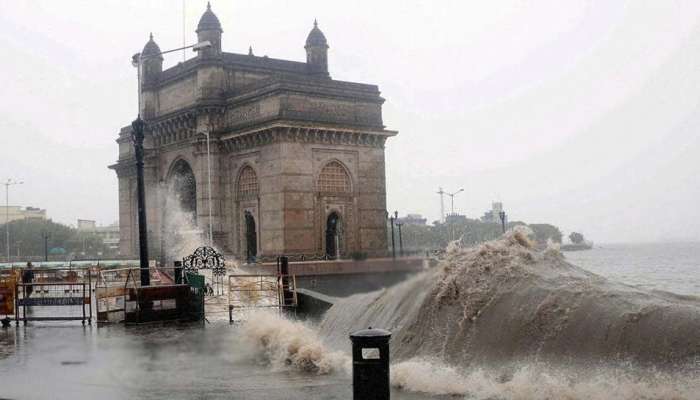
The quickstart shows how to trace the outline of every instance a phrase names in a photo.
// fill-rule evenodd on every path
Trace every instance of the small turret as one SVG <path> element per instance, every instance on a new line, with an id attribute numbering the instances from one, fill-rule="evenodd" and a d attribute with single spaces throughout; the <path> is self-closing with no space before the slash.
<path id="1" fill-rule="evenodd" d="M 196 31 L 198 38 L 198 42 L 211 41 L 212 47 L 199 51 L 199 55 L 204 58 L 211 57 L 215 57 L 221 55 L 222 50 L 221 43 L 222 33 L 223 31 L 219 19 L 212 11 L 210 3 L 207 3 L 207 9 L 201 17 Z"/>
<path id="2" fill-rule="evenodd" d="M 328 68 L 328 59 L 327 55 L 329 47 L 325 36 L 319 28 L 316 20 L 314 20 L 314 26 L 307 38 L 305 47 L 307 55 L 307 66 L 309 73 L 315 76 L 325 77 L 329 77 Z"/>
<path id="3" fill-rule="evenodd" d="M 156 82 L 158 81 L 162 70 L 163 57 L 162 57 L 160 48 L 153 39 L 153 35 L 151 32 L 149 40 L 144 47 L 141 55 L 142 71 L 141 69 L 143 83 L 146 84 Z"/>

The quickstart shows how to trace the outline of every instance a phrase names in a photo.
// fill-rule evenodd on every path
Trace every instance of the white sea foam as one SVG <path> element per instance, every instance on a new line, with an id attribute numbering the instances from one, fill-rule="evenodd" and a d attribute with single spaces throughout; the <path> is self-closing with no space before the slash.
<path id="1" fill-rule="evenodd" d="M 163 243 L 167 252 L 168 261 L 175 260 L 180 260 L 184 257 L 190 254 L 198 247 L 206 243 L 202 229 L 199 228 L 195 222 L 195 216 L 192 212 L 182 209 L 179 195 L 172 184 L 159 186 L 158 196 L 162 205 L 162 215 L 164 226 L 162 231 L 163 237 Z"/>
<path id="2" fill-rule="evenodd" d="M 585 400 L 694 400 L 700 399 L 700 380 L 691 374 L 682 376 L 660 373 L 652 373 L 641 377 L 620 368 L 602 368 L 594 372 L 571 369 L 564 366 L 554 368 L 546 365 L 532 364 L 510 368 L 502 368 L 497 371 L 485 369 L 478 369 L 467 372 L 435 360 L 419 359 L 412 359 L 392 365 L 391 376 L 392 386 L 408 391 L 424 393 L 432 395 L 449 395 L 478 400 L 502 399 L 507 400 L 540 400 L 544 399 Z M 504 373 L 508 369 L 513 372 Z"/>
<path id="3" fill-rule="evenodd" d="M 459 398 L 482 400 L 548 400 L 700 400 L 700 381 L 696 373 L 680 374 L 650 372 L 640 375 L 621 366 L 613 367 L 602 367 L 586 370 L 563 365 L 557 366 L 535 362 L 518 365 L 501 365 L 498 369 L 478 368 L 466 369 L 448 364 L 438 359 L 416 357 L 391 364 L 391 386 L 399 390 L 421 393 L 431 396 L 452 396 Z M 273 312 L 257 311 L 250 314 L 250 318 L 243 325 L 240 338 L 242 346 L 250 351 L 250 356 L 267 364 L 274 370 L 289 369 L 304 373 L 317 374 L 339 373 L 351 377 L 351 357 L 344 352 L 332 350 L 325 345 L 315 329 L 303 323 L 286 319 Z"/>
<path id="4" fill-rule="evenodd" d="M 350 367 L 350 358 L 345 354 L 339 351 L 331 351 L 325 346 L 314 329 L 300 322 L 295 322 L 279 316 L 277 312 L 263 311 L 256 311 L 249 314 L 241 330 L 242 347 L 249 349 L 256 358 L 268 364 L 274 369 L 289 369 L 320 374 L 327 374 L 340 371 L 347 373 Z"/>

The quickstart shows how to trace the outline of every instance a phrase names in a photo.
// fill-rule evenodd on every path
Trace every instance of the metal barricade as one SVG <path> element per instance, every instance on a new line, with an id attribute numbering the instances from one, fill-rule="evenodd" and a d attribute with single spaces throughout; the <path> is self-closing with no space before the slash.
<path id="1" fill-rule="evenodd" d="M 9 315 L 14 315 L 15 309 L 16 285 L 19 281 L 19 270 L 9 269 L 0 271 L 0 314 L 6 317 Z"/>
<path id="2" fill-rule="evenodd" d="M 92 280 L 89 268 L 83 268 L 77 269 L 70 268 L 66 269 L 31 269 L 32 277 L 29 282 L 24 281 L 15 283 L 15 318 L 16 322 L 22 321 L 25 325 L 29 321 L 61 321 L 80 320 L 84 325 L 86 321 L 90 324 L 92 320 L 92 305 L 91 296 Z M 50 311 L 42 312 L 43 307 L 65 307 L 72 306 L 81 307 L 81 311 L 76 315 L 66 311 Z M 21 274 L 24 280 L 25 273 L 31 270 L 23 270 Z"/>
<path id="3" fill-rule="evenodd" d="M 122 322 L 126 320 L 126 314 L 128 310 L 127 297 L 130 293 L 130 289 L 140 288 L 140 268 L 132 268 L 127 268 L 105 269 L 98 272 L 95 292 L 97 319 L 98 323 L 113 322 Z M 164 273 L 160 268 L 149 268 L 151 286 L 168 286 L 174 284 L 173 279 L 168 273 Z"/>
<path id="4" fill-rule="evenodd" d="M 277 308 L 281 311 L 286 309 L 293 310 L 297 307 L 296 284 L 295 275 L 267 275 L 245 274 L 228 275 L 228 300 L 229 322 L 234 322 L 234 313 L 238 310 L 257 308 Z"/>
<path id="5" fill-rule="evenodd" d="M 125 297 L 129 287 L 136 287 L 138 284 L 133 276 L 139 274 L 132 274 L 132 270 L 138 270 L 138 268 L 119 268 L 100 270 L 98 273 L 95 291 L 97 323 L 114 322 L 120 322 L 124 320 L 125 316 Z M 131 275 L 132 279 L 129 279 Z"/>

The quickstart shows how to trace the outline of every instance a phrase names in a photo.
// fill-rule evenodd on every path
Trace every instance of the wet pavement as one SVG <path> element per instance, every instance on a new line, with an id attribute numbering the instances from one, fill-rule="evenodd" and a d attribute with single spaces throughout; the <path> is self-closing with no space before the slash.
<path id="1" fill-rule="evenodd" d="M 275 371 L 246 352 L 236 340 L 238 327 L 218 322 L 205 325 L 160 325 L 125 327 L 120 325 L 106 326 L 82 326 L 78 323 L 35 323 L 25 326 L 0 329 L 0 399 L 165 399 L 352 399 L 351 378 L 342 373 L 321 376 L 285 370 Z M 419 399 L 428 397 L 397 392 L 391 396 L 395 399 Z"/>

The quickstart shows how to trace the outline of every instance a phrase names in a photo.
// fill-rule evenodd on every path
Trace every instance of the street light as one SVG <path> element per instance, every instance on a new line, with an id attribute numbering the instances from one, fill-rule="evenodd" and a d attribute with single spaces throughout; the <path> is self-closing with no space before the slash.
<path id="1" fill-rule="evenodd" d="M 213 248 L 213 236 L 212 213 L 212 206 L 211 183 L 211 172 L 210 149 L 210 128 L 202 133 L 206 136 L 207 150 L 207 169 L 208 191 L 208 210 L 209 214 L 208 223 L 209 233 L 208 231 L 209 246 Z"/>
<path id="2" fill-rule="evenodd" d="M 140 53 L 135 54 L 132 58 L 132 64 L 137 70 L 138 96 L 138 110 L 137 119 L 132 122 L 132 138 L 134 145 L 136 163 L 138 220 L 139 232 L 140 281 L 142 286 L 150 286 L 150 281 L 148 251 L 146 209 L 144 181 L 143 163 L 144 151 L 143 145 L 144 137 L 145 123 L 141 117 L 142 101 L 142 72 L 143 62 L 148 59 L 161 56 L 165 54 L 191 48 L 195 51 L 199 51 L 213 46 L 210 41 L 204 41 L 193 45 L 186 46 L 146 56 L 144 56 Z"/>
<path id="3" fill-rule="evenodd" d="M 454 215 L 454 196 L 464 191 L 463 187 L 462 189 L 461 187 L 459 190 L 453 193 L 450 193 L 446 192 L 444 193 L 451 197 L 451 214 Z"/>
<path id="4" fill-rule="evenodd" d="M 10 242 L 9 219 L 9 187 L 15 185 L 20 185 L 24 183 L 23 181 L 15 181 L 12 179 L 7 179 L 7 181 L 3 183 L 5 185 L 6 193 L 6 217 L 5 221 L 6 233 L 6 252 L 7 260 L 8 264 L 11 263 L 10 248 Z"/>
<path id="5" fill-rule="evenodd" d="M 391 225 L 391 230 L 392 250 L 392 258 L 394 258 L 394 260 L 396 256 L 395 253 L 395 246 L 394 227 L 394 215 L 391 215 L 389 218 Z M 396 216 L 398 215 L 397 211 L 396 213 L 395 211 Z M 387 214 L 388 216 L 388 211 Z"/>
<path id="6" fill-rule="evenodd" d="M 397 219 L 397 221 L 396 224 L 398 228 L 399 244 L 399 253 L 400 257 L 403 257 L 403 253 L 402 234 L 402 228 L 403 223 L 399 223 Z"/>
<path id="7" fill-rule="evenodd" d="M 451 197 L 451 213 L 454 214 L 454 196 L 465 190 L 461 187 L 457 192 L 451 193 L 444 191 L 442 187 L 440 187 L 438 192 L 436 193 L 440 195 L 441 213 L 441 222 L 445 224 L 446 221 L 444 213 L 444 195 L 447 195 Z"/>
<path id="8" fill-rule="evenodd" d="M 48 241 L 51 235 L 48 231 L 49 230 L 47 230 L 42 233 L 42 236 L 44 240 L 44 254 L 45 262 L 48 262 Z"/>

